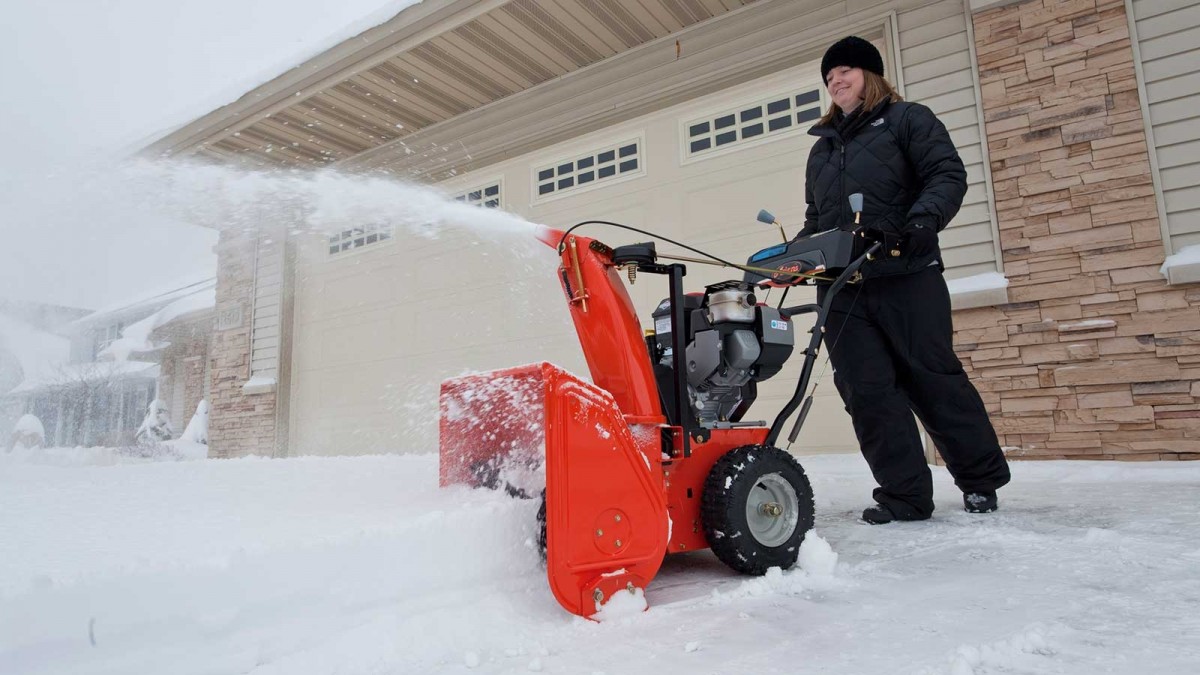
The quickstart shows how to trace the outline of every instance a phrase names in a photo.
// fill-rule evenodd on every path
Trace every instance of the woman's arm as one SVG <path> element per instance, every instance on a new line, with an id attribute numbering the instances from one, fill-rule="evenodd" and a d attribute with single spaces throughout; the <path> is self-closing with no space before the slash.
<path id="1" fill-rule="evenodd" d="M 910 228 L 917 224 L 938 231 L 944 229 L 961 207 L 967 189 L 966 170 L 944 125 L 928 107 L 912 103 L 905 117 L 905 123 L 901 126 L 902 136 L 900 140 L 908 158 L 914 167 L 923 184 L 923 188 L 907 214 L 906 226 Z"/>

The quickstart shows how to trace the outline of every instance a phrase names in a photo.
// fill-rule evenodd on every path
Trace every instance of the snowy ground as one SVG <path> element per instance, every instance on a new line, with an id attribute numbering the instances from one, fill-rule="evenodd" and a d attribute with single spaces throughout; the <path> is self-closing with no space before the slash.
<path id="1" fill-rule="evenodd" d="M 119 464 L 141 464 L 153 462 L 198 460 L 207 458 L 207 445 L 181 439 L 165 441 L 150 447 L 132 445 L 125 447 L 73 447 L 27 448 L 19 445 L 5 452 L 0 451 L 0 482 L 11 465 L 33 465 L 67 467 L 108 466 Z"/>
<path id="2" fill-rule="evenodd" d="M 532 542 L 536 504 L 491 493 L 436 489 L 434 456 L 180 462 L 80 468 L 0 463 L 0 673 L 306 674 L 315 673 L 685 673 L 1196 673 L 1200 661 L 1200 464 L 1018 463 L 997 515 L 968 516 L 944 471 L 937 471 L 938 511 L 932 521 L 871 528 L 855 520 L 871 488 L 866 468 L 856 456 L 804 457 L 817 494 L 819 535 L 838 556 L 809 549 L 810 567 L 757 579 L 736 578 L 706 552 L 671 557 L 648 594 L 650 611 L 611 623 L 595 624 L 564 614 L 547 590 Z"/>

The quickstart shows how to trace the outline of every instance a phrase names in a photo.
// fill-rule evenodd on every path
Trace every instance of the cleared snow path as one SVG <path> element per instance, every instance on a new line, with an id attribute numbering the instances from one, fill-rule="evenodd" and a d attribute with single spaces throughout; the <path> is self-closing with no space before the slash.
<path id="1" fill-rule="evenodd" d="M 871 528 L 855 520 L 872 487 L 861 458 L 844 456 L 802 457 L 817 491 L 818 533 L 838 557 L 816 545 L 806 549 L 805 568 L 752 580 L 732 575 L 707 552 L 670 557 L 648 595 L 651 611 L 603 625 L 564 614 L 549 594 L 533 543 L 536 504 L 486 492 L 436 489 L 436 458 L 412 456 L 215 461 L 71 468 L 0 464 L 0 673 L 287 673 L 655 673 L 1193 673 L 1200 657 L 1200 464 L 1017 463 L 1014 484 L 1001 492 L 1001 513 L 969 516 L 944 471 L 935 470 L 939 510 L 932 521 Z"/>

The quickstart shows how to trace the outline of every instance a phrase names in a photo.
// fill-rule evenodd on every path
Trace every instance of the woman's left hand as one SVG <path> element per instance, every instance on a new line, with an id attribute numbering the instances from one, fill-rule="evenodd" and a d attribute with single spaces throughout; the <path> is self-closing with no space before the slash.
<path id="1" fill-rule="evenodd" d="M 938 235 L 935 229 L 925 224 L 919 223 L 914 223 L 907 229 L 906 247 L 908 256 L 917 257 L 935 252 L 938 245 Z"/>

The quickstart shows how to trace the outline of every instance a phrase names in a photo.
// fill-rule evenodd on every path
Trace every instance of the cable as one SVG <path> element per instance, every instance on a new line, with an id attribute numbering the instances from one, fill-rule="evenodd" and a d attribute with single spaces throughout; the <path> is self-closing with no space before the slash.
<path id="1" fill-rule="evenodd" d="M 561 253 L 564 249 L 564 243 L 569 234 L 583 225 L 594 224 L 610 225 L 617 228 L 631 231 L 675 245 L 708 258 L 710 260 L 702 260 L 666 254 L 657 254 L 664 259 L 726 267 L 761 276 L 765 278 L 777 275 L 787 276 L 796 279 L 809 279 L 817 281 L 832 281 L 832 279 L 822 276 L 817 272 L 788 272 L 783 270 L 762 268 L 743 264 L 733 263 L 701 250 L 652 232 L 626 225 L 609 221 L 592 220 L 578 223 L 564 232 L 557 245 L 557 250 Z"/>
<path id="2" fill-rule="evenodd" d="M 865 284 L 865 280 L 858 282 L 858 288 L 855 293 L 849 308 L 837 333 L 834 338 L 833 343 L 829 346 L 827 356 L 820 372 L 814 382 L 811 389 L 808 394 L 808 398 L 813 398 L 831 362 L 833 351 L 838 343 L 843 332 L 846 324 L 850 318 Z M 789 452 L 792 445 L 790 440 L 787 447 Z M 832 303 L 829 308 L 832 312 Z"/>
<path id="3" fill-rule="evenodd" d="M 557 250 L 561 251 L 566 238 L 570 233 L 582 226 L 590 224 L 599 224 L 611 226 L 639 233 L 669 243 L 710 259 L 726 266 L 744 270 L 742 265 L 733 263 L 701 250 L 673 240 L 655 233 L 630 226 L 609 221 L 590 220 L 577 223 L 564 232 L 558 244 Z"/>

